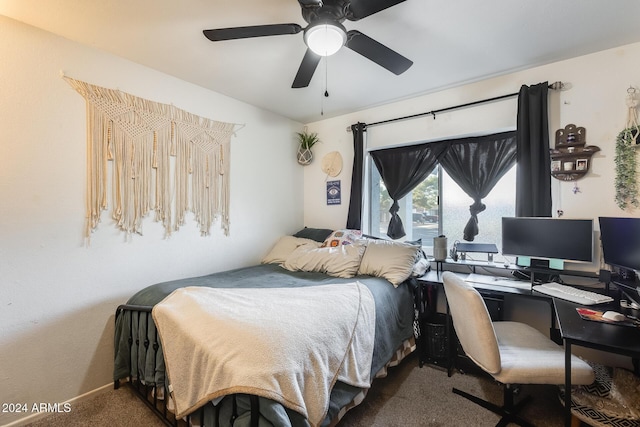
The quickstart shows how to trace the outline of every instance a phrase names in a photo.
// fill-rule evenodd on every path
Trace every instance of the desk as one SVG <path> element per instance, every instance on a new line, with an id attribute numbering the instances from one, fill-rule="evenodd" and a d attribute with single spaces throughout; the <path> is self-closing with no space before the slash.
<path id="1" fill-rule="evenodd" d="M 530 298 L 548 303 L 550 310 L 550 330 L 549 335 L 551 339 L 560 344 L 560 339 L 556 325 L 556 317 L 554 309 L 552 297 L 527 289 L 516 287 L 512 287 L 469 282 L 473 287 L 477 289 L 484 298 L 490 300 L 497 296 L 514 295 L 519 297 Z M 449 315 L 447 306 L 445 329 L 445 333 L 447 340 L 446 359 L 445 363 L 449 376 L 455 367 L 455 362 L 458 356 L 452 338 L 452 326 Z M 442 271 L 431 271 L 417 279 L 419 284 L 418 290 L 419 294 L 418 298 L 421 302 L 423 299 L 422 295 L 424 291 L 423 285 L 434 285 L 442 289 Z M 418 349 L 420 362 L 420 366 L 427 362 L 425 355 L 425 342 L 426 336 L 425 319 L 430 316 L 424 312 L 424 308 L 421 303 L 419 308 L 420 320 L 420 324 L 423 334 L 418 343 Z M 466 278 L 468 274 L 464 273 L 457 273 L 462 279 Z M 501 317 L 493 319 L 501 321 Z M 434 311 L 436 307 L 431 307 Z"/>
<path id="2" fill-rule="evenodd" d="M 555 325 L 555 316 L 553 312 L 553 301 L 552 297 L 541 293 L 535 292 L 530 289 L 524 289 L 520 287 L 512 287 L 480 283 L 468 282 L 483 295 L 494 293 L 504 295 L 514 295 L 529 298 L 533 298 L 538 300 L 542 300 L 550 304 L 552 313 L 551 316 L 551 326 Z M 443 271 L 430 271 L 422 277 L 417 278 L 418 282 L 425 284 L 430 284 L 442 286 L 442 275 Z M 467 277 L 469 273 L 454 273 L 459 275 L 463 279 Z"/>
<path id="3" fill-rule="evenodd" d="M 446 267 L 451 267 L 454 269 L 467 268 L 471 272 L 476 273 L 476 269 L 503 271 L 520 272 L 530 276 L 530 281 L 533 282 L 536 278 L 540 280 L 540 275 L 543 275 L 541 281 L 547 281 L 548 275 L 560 275 L 578 277 L 582 277 L 594 279 L 598 279 L 598 274 L 589 271 L 573 270 L 561 270 L 538 267 L 522 267 L 515 264 L 504 263 L 473 260 L 461 260 L 455 261 L 450 258 L 448 258 L 443 261 L 435 261 L 437 274 L 444 272 Z"/>
<path id="4" fill-rule="evenodd" d="M 633 358 L 640 358 L 640 329 L 591 321 L 583 320 L 575 310 L 580 305 L 564 300 L 554 299 L 555 310 L 561 336 L 564 341 L 565 353 L 565 426 L 571 426 L 571 346 L 576 345 L 632 357 Z M 597 309 L 602 311 L 611 310 L 620 311 L 619 305 L 613 303 L 605 305 L 596 305 Z"/>
<path id="5" fill-rule="evenodd" d="M 576 345 L 631 357 L 635 359 L 640 359 L 640 329 L 585 320 L 580 317 L 574 308 L 582 306 L 565 300 L 550 297 L 530 290 L 500 286 L 471 283 L 481 294 L 488 293 L 496 293 L 506 295 L 515 295 L 543 300 L 549 303 L 551 307 L 551 331 L 557 323 L 559 329 L 560 337 L 564 341 L 565 355 L 565 425 L 569 427 L 571 423 L 571 345 Z M 417 280 L 426 284 L 442 285 L 442 271 L 431 271 Z M 601 304 L 592 307 L 602 311 L 611 310 L 638 315 L 638 311 L 620 309 L 618 301 L 608 304 Z M 450 320 L 447 320 L 447 334 L 449 337 Z M 449 354 L 448 370 L 451 370 L 451 355 Z M 549 333 L 553 340 L 553 333 Z"/>

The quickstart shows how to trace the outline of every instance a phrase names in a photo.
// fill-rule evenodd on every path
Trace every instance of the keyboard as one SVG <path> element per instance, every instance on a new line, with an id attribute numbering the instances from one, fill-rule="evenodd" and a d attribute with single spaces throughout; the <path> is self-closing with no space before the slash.
<path id="1" fill-rule="evenodd" d="M 569 286 L 559 284 L 554 282 L 550 282 L 539 285 L 535 285 L 531 288 L 535 291 L 554 297 L 566 300 L 583 305 L 594 305 L 614 301 L 611 297 L 593 292 L 582 290 Z"/>

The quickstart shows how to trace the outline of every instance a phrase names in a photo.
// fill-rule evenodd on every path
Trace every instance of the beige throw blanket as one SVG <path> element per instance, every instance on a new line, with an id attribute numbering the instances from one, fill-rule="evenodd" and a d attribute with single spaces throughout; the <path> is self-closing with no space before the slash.
<path id="1" fill-rule="evenodd" d="M 358 281 L 352 283 L 295 288 L 228 289 L 220 288 L 190 287 L 178 289 L 153 308 L 153 316 L 162 343 L 170 386 L 175 400 L 177 417 L 182 417 L 214 398 L 232 393 L 246 393 L 268 398 L 304 415 L 313 427 L 321 424 L 328 409 L 330 391 L 337 380 L 362 388 L 369 387 L 375 329 L 375 307 L 372 293 Z"/>

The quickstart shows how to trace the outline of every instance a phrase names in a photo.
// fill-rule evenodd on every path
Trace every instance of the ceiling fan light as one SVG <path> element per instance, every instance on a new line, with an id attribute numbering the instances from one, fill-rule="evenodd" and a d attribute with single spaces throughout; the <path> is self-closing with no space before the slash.
<path id="1" fill-rule="evenodd" d="M 335 54 L 345 44 L 347 37 L 345 30 L 337 25 L 329 23 L 330 24 L 323 23 L 308 28 L 305 32 L 304 38 L 307 45 L 313 52 L 321 56 L 329 56 Z"/>

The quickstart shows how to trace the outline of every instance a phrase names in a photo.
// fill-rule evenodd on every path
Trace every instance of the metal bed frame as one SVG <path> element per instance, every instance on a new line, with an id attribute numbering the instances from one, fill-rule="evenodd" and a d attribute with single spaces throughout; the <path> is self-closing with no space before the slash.
<path id="1" fill-rule="evenodd" d="M 129 380 L 125 384 L 129 386 L 136 396 L 142 400 L 160 419 L 166 426 L 180 427 L 189 426 L 193 423 L 203 425 L 206 405 L 182 419 L 177 419 L 167 406 L 168 399 L 170 395 L 167 383 L 159 384 L 139 380 L 143 375 L 136 361 L 136 366 L 129 366 Z M 120 305 L 116 311 L 116 319 L 126 311 L 131 312 L 131 316 L 138 316 L 138 320 L 144 316 L 147 324 L 145 338 L 142 342 L 138 337 L 134 341 L 133 321 L 130 321 L 128 341 L 130 350 L 135 346 L 138 351 L 148 352 L 150 347 L 154 350 L 154 372 L 156 368 L 155 363 L 157 353 L 160 346 L 157 331 L 149 334 L 149 324 L 151 320 L 152 307 L 136 305 Z M 251 412 L 250 427 L 258 427 L 259 417 L 259 401 L 257 396 L 250 395 Z M 224 397 L 231 400 L 232 409 L 229 422 L 231 426 L 238 416 L 236 395 Z M 220 405 L 212 405 L 214 412 L 214 427 L 223 425 L 221 421 Z M 119 389 L 122 380 L 114 380 L 114 389 Z M 162 393 L 157 391 L 162 389 Z"/>

